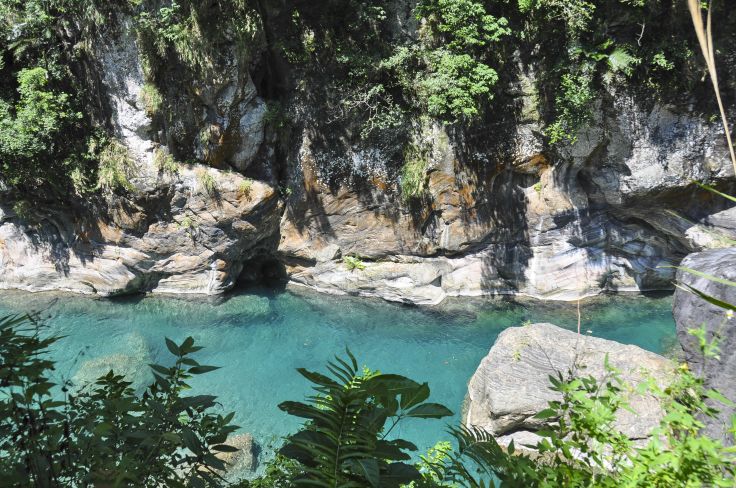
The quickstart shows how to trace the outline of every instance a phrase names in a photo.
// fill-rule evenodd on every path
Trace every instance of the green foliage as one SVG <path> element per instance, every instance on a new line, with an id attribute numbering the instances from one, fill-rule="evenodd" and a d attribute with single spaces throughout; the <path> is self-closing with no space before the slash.
<path id="1" fill-rule="evenodd" d="M 161 109 L 163 102 L 163 97 L 157 87 L 150 82 L 146 82 L 141 89 L 140 96 L 141 101 L 143 104 L 147 115 L 151 117 L 157 114 Z"/>
<path id="2" fill-rule="evenodd" d="M 364 270 L 366 267 L 365 263 L 358 257 L 354 256 L 347 255 L 343 257 L 343 262 L 349 271 L 360 270 Z"/>
<path id="3" fill-rule="evenodd" d="M 402 168 L 400 179 L 400 189 L 402 199 L 407 202 L 413 199 L 419 198 L 425 193 L 427 182 L 427 170 L 429 166 L 428 156 L 418 147 L 412 144 L 408 146 L 405 152 L 404 164 Z"/>
<path id="4" fill-rule="evenodd" d="M 400 375 L 375 373 L 365 376 L 359 372 L 358 363 L 348 350 L 346 359 L 337 357 L 327 365 L 332 377 L 299 368 L 299 373 L 312 383 L 315 395 L 308 397 L 308 403 L 284 402 L 278 406 L 287 413 L 307 420 L 300 431 L 288 437 L 280 452 L 284 456 L 299 462 L 299 473 L 294 481 L 296 486 L 348 487 L 353 486 L 396 487 L 421 478 L 418 468 L 404 462 L 411 459 L 408 453 L 417 449 L 412 443 L 399 438 L 390 438 L 389 434 L 406 419 L 439 419 L 453 414 L 445 407 L 435 403 L 426 403 L 431 391 L 426 383 L 420 384 Z"/>
<path id="5" fill-rule="evenodd" d="M 592 104 L 595 97 L 592 87 L 592 79 L 590 73 L 582 73 L 575 75 L 566 73 L 562 77 L 560 91 L 556 98 L 556 103 L 558 114 L 556 120 L 548 126 L 545 133 L 550 138 L 550 142 L 554 144 L 565 141 L 571 143 L 577 142 L 577 131 L 592 118 Z"/>
<path id="6" fill-rule="evenodd" d="M 42 326 L 28 317 L 0 317 L 0 375 L 4 394 L 0 399 L 0 475 L 5 485 L 22 487 L 111 486 L 151 487 L 166 486 L 222 486 L 218 471 L 226 467 L 215 455 L 219 452 L 232 452 L 233 448 L 224 444 L 236 427 L 230 424 L 234 414 L 214 414 L 216 397 L 206 395 L 182 396 L 189 388 L 188 379 L 218 368 L 200 364 L 190 356 L 201 349 L 190 336 L 179 345 L 166 338 L 166 346 L 175 359 L 171 366 L 151 365 L 156 380 L 138 397 L 124 378 L 111 371 L 92 384 L 80 385 L 62 385 L 65 395 L 59 395 L 52 380 L 54 363 L 47 358 L 47 350 L 60 339 L 44 335 Z"/>
<path id="7" fill-rule="evenodd" d="M 64 161 L 50 161 L 51 156 L 63 158 L 65 153 L 54 150 L 56 141 L 81 118 L 81 114 L 72 109 L 70 97 L 67 93 L 52 89 L 49 85 L 49 71 L 40 67 L 20 70 L 17 75 L 17 86 L 18 99 L 15 103 L 0 99 L 0 167 L 3 178 L 11 185 L 23 184 L 36 187 L 55 171 L 64 171 L 68 163 Z"/>
<path id="8" fill-rule="evenodd" d="M 160 174 L 161 173 L 172 175 L 178 174 L 179 170 L 179 166 L 172 154 L 158 146 L 154 151 L 153 156 L 153 162 Z"/>
<path id="9" fill-rule="evenodd" d="M 217 195 L 218 191 L 217 181 L 208 170 L 204 168 L 200 168 L 196 173 L 196 177 L 200 187 L 208 196 L 213 197 Z"/>
<path id="10" fill-rule="evenodd" d="M 16 216 L 20 219 L 27 222 L 31 221 L 33 216 L 32 211 L 32 207 L 30 203 L 26 200 L 18 200 L 13 204 L 12 209 Z"/>
<path id="11" fill-rule="evenodd" d="M 428 113 L 434 117 L 455 119 L 477 116 L 480 112 L 478 104 L 484 101 L 489 101 L 493 98 L 492 89 L 498 79 L 496 71 L 485 64 L 477 62 L 468 54 L 456 54 L 440 49 L 429 53 L 429 63 L 430 71 L 420 82 L 420 92 L 426 99 Z"/>
<path id="12" fill-rule="evenodd" d="M 512 442 L 507 449 L 501 448 L 493 437 L 484 431 L 462 427 L 450 429 L 459 446 L 447 459 L 433 464 L 434 476 L 442 483 L 460 483 L 464 486 L 485 487 L 494 475 L 505 486 L 551 487 L 555 486 L 578 487 L 599 486 L 604 487 L 733 486 L 736 469 L 736 448 L 727 447 L 703 434 L 702 418 L 716 415 L 717 411 L 709 402 L 731 404 L 719 392 L 704 389 L 702 378 L 697 377 L 684 365 L 678 368 L 668 386 L 661 388 L 654 379 L 635 386 L 623 383 L 618 372 L 605 359 L 605 367 L 608 374 L 601 383 L 591 376 L 574 375 L 550 377 L 552 389 L 560 394 L 561 400 L 550 402 L 548 408 L 537 415 L 538 420 L 548 422 L 550 426 L 538 432 L 543 438 L 536 446 L 524 446 L 535 451 L 533 455 L 519 452 Z M 614 424 L 616 412 L 628 408 L 627 397 L 632 391 L 657 397 L 664 407 L 665 414 L 646 446 L 636 447 Z M 478 466 L 478 472 L 474 473 L 468 466 Z"/>
<path id="13" fill-rule="evenodd" d="M 97 188 L 101 188 L 110 191 L 132 191 L 134 188 L 130 180 L 134 176 L 136 169 L 135 162 L 126 146 L 116 139 L 99 142 L 102 146 L 97 155 L 99 160 L 98 181 Z M 92 153 L 97 151 L 97 147 L 95 146 L 91 148 Z"/>
<path id="14" fill-rule="evenodd" d="M 427 112 L 437 118 L 450 121 L 475 117 L 480 114 L 480 105 L 493 99 L 493 88 L 498 80 L 498 72 L 485 62 L 485 53 L 488 46 L 511 34 L 507 19 L 490 15 L 483 3 L 472 0 L 421 0 L 414 11 L 417 19 L 426 21 L 425 33 L 428 38 L 423 55 L 427 68 L 425 73 L 417 75 L 420 99 L 425 100 Z"/>
<path id="15" fill-rule="evenodd" d="M 237 194 L 250 201 L 252 197 L 253 187 L 253 180 L 248 178 L 244 178 L 238 185 Z"/>

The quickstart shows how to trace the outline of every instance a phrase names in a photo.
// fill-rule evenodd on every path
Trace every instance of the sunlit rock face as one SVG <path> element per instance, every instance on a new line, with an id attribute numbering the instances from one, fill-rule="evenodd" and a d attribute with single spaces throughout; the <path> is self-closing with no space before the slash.
<path id="1" fill-rule="evenodd" d="M 540 439 L 534 432 L 548 425 L 549 419 L 540 419 L 535 416 L 548 407 L 549 401 L 561 401 L 561 394 L 550 389 L 549 377 L 593 377 L 601 383 L 609 375 L 604 364 L 607 357 L 611 366 L 617 369 L 625 383 L 634 387 L 643 381 L 654 380 L 661 387 L 666 387 L 675 366 L 669 360 L 638 347 L 576 333 L 547 323 L 539 323 L 518 327 L 507 328 L 499 337 L 470 380 L 463 422 L 468 426 L 484 430 L 495 436 L 503 446 L 513 441 L 516 445 L 535 444 Z M 619 409 L 614 425 L 621 432 L 634 441 L 645 441 L 659 424 L 664 415 L 663 405 L 653 394 L 636 392 L 627 397 L 629 409 Z"/>
<path id="2" fill-rule="evenodd" d="M 293 282 L 327 292 L 374 296 L 410 303 L 434 304 L 449 296 L 516 294 L 546 299 L 573 300 L 607 291 L 632 292 L 671 289 L 675 265 L 689 252 L 726 246 L 734 235 L 736 212 L 727 201 L 695 186 L 692 181 L 732 185 L 733 173 L 719 125 L 704 122 L 699 116 L 656 104 L 645 107 L 623 92 L 605 107 L 599 104 L 594 122 L 579 133 L 577 142 L 552 152 L 543 148 L 540 124 L 531 114 L 512 127 L 488 127 L 486 133 L 472 137 L 433 125 L 424 132 L 431 146 L 426 194 L 412 203 L 403 202 L 380 169 L 364 174 L 367 168 L 378 168 L 369 161 L 357 161 L 354 182 L 329 185 L 323 172 L 325 154 L 320 153 L 308 132 L 304 134 L 290 170 L 292 194 L 287 200 L 281 223 L 281 242 L 278 249 Z M 350 270 L 341 260 L 346 255 L 362 257 L 365 270 Z"/>
<path id="3" fill-rule="evenodd" d="M 728 314 L 726 310 L 711 303 L 693 293 L 678 288 L 675 293 L 673 312 L 677 327 L 677 335 L 685 353 L 685 358 L 693 370 L 704 377 L 706 387 L 718 390 L 732 402 L 736 402 L 736 329 L 733 314 Z M 722 249 L 710 250 L 689 255 L 682 261 L 682 267 L 696 270 L 718 279 L 736 282 L 736 247 Z M 709 296 L 727 303 L 736 304 L 736 288 L 683 270 L 677 273 L 678 282 L 688 285 Z M 712 402 L 714 407 L 720 412 L 716 417 L 703 419 L 706 425 L 706 432 L 709 436 L 723 440 L 726 444 L 733 444 L 733 435 L 728 431 L 732 428 L 731 417 L 736 411 L 733 406 Z M 708 341 L 716 341 L 719 347 L 718 357 L 705 357 L 701 350 L 699 341 L 689 330 L 704 327 L 707 332 L 706 337 Z"/>
<path id="4" fill-rule="evenodd" d="M 264 103 L 257 95 L 247 70 L 234 61 L 236 56 L 227 56 L 219 76 L 212 86 L 195 88 L 189 95 L 198 97 L 191 110 L 181 110 L 171 122 L 171 133 L 163 139 L 171 141 L 169 147 L 161 143 L 161 136 L 154 133 L 152 115 L 147 111 L 144 94 L 145 79 L 141 52 L 130 22 L 124 21 L 97 44 L 96 56 L 116 138 L 124 145 L 133 163 L 130 180 L 132 189 L 124 194 L 110 194 L 94 209 L 33 206 L 30 215 L 17 215 L 11 202 L 4 202 L 0 193 L 0 288 L 18 288 L 32 291 L 61 290 L 102 295 L 141 292 L 218 294 L 234 286 L 245 262 L 272 249 L 276 240 L 280 212 L 277 194 L 271 182 L 250 180 L 226 168 L 226 163 L 237 169 L 245 169 L 253 160 L 263 141 Z M 175 172 L 157 167 L 156 153 L 168 154 L 187 151 L 222 169 L 201 165 L 178 164 Z M 197 136 L 195 148 L 186 135 L 207 130 L 223 132 L 215 141 Z"/>
<path id="5" fill-rule="evenodd" d="M 695 180 L 717 185 L 723 190 L 736 189 L 720 126 L 690 109 L 644 100 L 611 87 L 594 108 L 595 119 L 579 132 L 576 143 L 552 148 L 545 141 L 534 66 L 519 64 L 518 79 L 510 83 L 492 119 L 462 129 L 422 119 L 415 122 L 410 134 L 391 134 L 376 141 L 355 139 L 355 128 L 324 124 L 308 93 L 293 90 L 285 96 L 290 130 L 268 128 L 269 110 L 264 99 L 270 81 L 254 67 L 265 46 L 223 46 L 208 64 L 215 76 L 183 79 L 173 66 L 157 84 L 167 115 L 152 113 L 147 93 L 151 84 L 132 23 L 124 18 L 94 45 L 94 57 L 111 129 L 136 162 L 131 181 L 133 190 L 66 205 L 36 205 L 31 215 L 18 215 L 12 199 L 0 186 L 0 287 L 33 290 L 57 289 L 104 295 L 145 291 L 176 293 L 220 293 L 232 287 L 238 278 L 257 278 L 266 262 L 275 276 L 324 292 L 376 297 L 413 304 L 435 304 L 450 296 L 521 295 L 554 300 L 572 300 L 604 292 L 672 289 L 673 266 L 690 252 L 725 246 L 736 233 L 736 214 L 729 202 L 691 184 Z M 426 164 L 423 192 L 414 198 L 401 198 L 401 171 L 407 139 L 422 148 Z M 396 32 L 413 32 L 414 17 L 397 16 Z M 163 154 L 180 161 L 176 174 L 159 166 Z M 363 261 L 364 269 L 350 269 L 343 260 L 349 255 Z"/>

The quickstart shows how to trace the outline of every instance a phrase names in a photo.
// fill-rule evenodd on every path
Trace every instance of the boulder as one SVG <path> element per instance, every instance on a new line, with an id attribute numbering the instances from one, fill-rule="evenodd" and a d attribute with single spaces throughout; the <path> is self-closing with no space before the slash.
<path id="1" fill-rule="evenodd" d="M 686 360 L 693 371 L 704 376 L 706 387 L 716 389 L 732 401 L 736 401 L 736 320 L 728 318 L 725 310 L 710 303 L 683 289 L 677 289 L 674 299 L 673 312 L 677 327 L 677 337 L 684 351 Z M 682 261 L 682 266 L 731 281 L 736 281 L 736 247 L 722 249 L 715 249 L 689 255 Z M 677 274 L 677 281 L 691 286 L 706 294 L 732 304 L 736 304 L 736 288 L 709 280 L 681 270 Z M 721 411 L 717 417 L 705 419 L 707 434 L 732 444 L 734 439 L 728 432 L 731 416 L 736 412 L 735 408 L 718 404 L 717 408 Z M 699 346 L 699 341 L 689 333 L 689 329 L 697 328 L 705 326 L 710 340 L 717 337 L 720 342 L 720 358 L 704 358 Z"/>
<path id="2" fill-rule="evenodd" d="M 231 482 L 239 480 L 253 473 L 257 467 L 259 448 L 251 434 L 245 433 L 232 436 L 224 443 L 239 450 L 235 452 L 222 452 L 215 455 L 220 459 L 227 464 L 226 470 L 222 474 L 225 479 Z"/>
<path id="3" fill-rule="evenodd" d="M 81 363 L 79 368 L 72 378 L 74 388 L 83 388 L 94 383 L 99 378 L 112 370 L 115 374 L 124 376 L 126 381 L 131 382 L 131 387 L 138 393 L 142 393 L 153 380 L 153 376 L 148 365 L 151 360 L 146 340 L 140 334 L 130 333 L 119 342 L 125 346 L 125 353 L 116 353 L 92 358 Z"/>
<path id="4" fill-rule="evenodd" d="M 548 406 L 548 402 L 561 399 L 560 394 L 550 389 L 549 376 L 574 374 L 594 377 L 601 381 L 606 375 L 604 361 L 607 354 L 611 365 L 619 370 L 624 381 L 634 386 L 650 376 L 661 385 L 665 385 L 674 366 L 668 359 L 635 346 L 579 334 L 548 323 L 538 323 L 504 330 L 469 381 L 465 420 L 466 425 L 486 430 L 498 438 L 502 446 L 514 438 L 517 442 L 528 443 L 536 438 L 534 432 L 544 426 L 546 421 L 534 417 Z M 663 409 L 658 400 L 649 394 L 630 393 L 628 399 L 632 411 L 619 410 L 615 426 L 632 440 L 645 441 L 663 417 Z"/>

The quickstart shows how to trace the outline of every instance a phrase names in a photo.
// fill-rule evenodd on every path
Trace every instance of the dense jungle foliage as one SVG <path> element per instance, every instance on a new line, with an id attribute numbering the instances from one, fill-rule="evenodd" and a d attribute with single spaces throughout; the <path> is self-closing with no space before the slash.
<path id="1" fill-rule="evenodd" d="M 131 28 L 141 49 L 147 83 L 143 94 L 147 111 L 161 128 L 173 123 L 181 90 L 216 79 L 218 63 L 231 55 L 250 59 L 259 94 L 269 102 L 269 118 L 284 137 L 284 124 L 295 123 L 347 127 L 353 141 L 379 141 L 402 133 L 407 141 L 404 155 L 423 150 L 412 146 L 411 132 L 430 119 L 462 129 L 502 116 L 542 118 L 549 145 L 574 143 L 578 129 L 590 121 L 594 104 L 617 87 L 643 92 L 649 99 L 682 97 L 703 85 L 704 68 L 693 54 L 696 47 L 684 2 L 677 0 L 419 0 L 406 2 L 327 0 L 321 2 L 273 0 L 219 0 L 208 2 L 189 0 L 0 0 L 0 176 L 4 184 L 29 193 L 40 187 L 52 187 L 61 195 L 73 188 L 79 195 L 103 190 L 126 191 L 129 172 L 125 152 L 116 141 L 99 76 L 98 49 L 124 28 Z M 728 5 L 716 3 L 716 44 L 730 50 Z M 513 87 L 526 83 L 538 105 L 531 113 L 523 113 Z M 294 107 L 312 106 L 311 116 Z M 182 160 L 195 158 L 193 154 L 178 154 Z M 521 72 L 533 65 L 535 73 Z"/>

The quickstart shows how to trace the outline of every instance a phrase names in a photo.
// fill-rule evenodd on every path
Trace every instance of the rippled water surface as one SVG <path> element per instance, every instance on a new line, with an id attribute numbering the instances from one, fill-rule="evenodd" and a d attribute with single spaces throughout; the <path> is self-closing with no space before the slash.
<path id="1" fill-rule="evenodd" d="M 306 381 L 295 372 L 295 368 L 321 369 L 328 359 L 350 346 L 361 364 L 386 372 L 402 374 L 430 384 L 433 400 L 449 406 L 459 416 L 468 380 L 502 329 L 528 322 L 548 321 L 573 330 L 577 325 L 576 304 L 512 303 L 494 300 L 456 300 L 435 308 L 413 308 L 371 300 L 321 295 L 308 292 L 246 292 L 215 300 L 150 297 L 107 300 L 45 294 L 0 293 L 0 313 L 40 310 L 54 333 L 67 336 L 54 346 L 53 355 L 58 362 L 57 379 L 91 376 L 112 363 L 136 372 L 141 382 L 146 380 L 147 362 L 171 362 L 162 338 L 169 337 L 179 342 L 190 335 L 205 348 L 197 357 L 200 363 L 218 365 L 223 368 L 192 381 L 196 393 L 216 393 L 225 409 L 236 411 L 236 422 L 257 439 L 267 454 L 282 436 L 298 427 L 299 421 L 284 414 L 276 407 L 280 401 L 302 399 L 309 390 Z M 592 335 L 637 345 L 660 354 L 675 343 L 670 298 L 615 297 L 589 301 L 582 304 L 582 329 Z M 428 420 L 406 425 L 401 433 L 424 450 L 445 436 L 445 421 Z"/>

